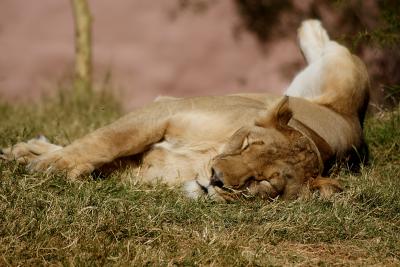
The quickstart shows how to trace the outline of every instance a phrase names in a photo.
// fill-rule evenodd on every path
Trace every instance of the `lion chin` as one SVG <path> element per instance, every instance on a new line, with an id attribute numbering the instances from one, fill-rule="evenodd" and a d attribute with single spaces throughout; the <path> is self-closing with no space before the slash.
<path id="1" fill-rule="evenodd" d="M 112 123 L 76 140 L 64 147 L 50 143 L 46 138 L 40 137 L 13 145 L 0 151 L 0 160 L 17 160 L 33 172 L 65 172 L 68 179 L 78 179 L 97 170 L 107 172 L 127 166 L 134 171 L 136 177 L 144 182 L 164 182 L 172 186 L 181 187 L 190 198 L 208 198 L 224 201 L 232 201 L 239 198 L 295 199 L 304 191 L 319 191 L 321 196 L 326 197 L 343 190 L 337 180 L 329 178 L 332 165 L 343 161 L 355 170 L 368 161 L 368 150 L 363 137 L 363 121 L 368 103 L 369 80 L 365 64 L 345 47 L 330 39 L 326 31 L 318 20 L 305 20 L 298 29 L 299 44 L 308 66 L 295 76 L 284 97 L 268 94 L 239 94 L 223 96 L 210 96 L 187 98 L 161 97 L 155 101 L 126 115 Z"/>

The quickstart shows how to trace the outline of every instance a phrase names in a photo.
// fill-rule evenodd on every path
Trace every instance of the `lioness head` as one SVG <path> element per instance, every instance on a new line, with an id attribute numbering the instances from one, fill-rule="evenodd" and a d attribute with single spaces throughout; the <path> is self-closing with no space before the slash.
<path id="1" fill-rule="evenodd" d="M 298 131 L 288 125 L 292 115 L 288 102 L 287 96 L 271 110 L 257 120 L 254 126 L 241 128 L 228 141 L 222 153 L 213 158 L 211 165 L 211 173 L 210 184 L 220 196 L 227 200 L 245 194 L 256 195 L 266 198 L 274 198 L 281 195 L 285 198 L 295 198 L 304 184 L 311 178 L 318 176 L 320 172 L 320 163 L 318 154 L 311 140 Z"/>

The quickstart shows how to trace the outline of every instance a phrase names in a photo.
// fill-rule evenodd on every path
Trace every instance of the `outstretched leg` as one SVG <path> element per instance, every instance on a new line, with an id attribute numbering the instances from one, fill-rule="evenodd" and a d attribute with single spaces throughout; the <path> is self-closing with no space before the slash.
<path id="1" fill-rule="evenodd" d="M 299 44 L 304 55 L 309 65 L 296 76 L 286 91 L 286 95 L 306 98 L 318 104 L 329 106 L 339 112 L 344 112 L 348 113 L 354 110 L 354 102 L 358 104 L 359 99 L 364 97 L 366 88 L 368 83 L 368 76 L 364 66 L 351 54 L 347 48 L 334 41 L 331 41 L 325 30 L 318 20 L 306 20 L 302 24 L 298 31 Z"/>
<path id="2" fill-rule="evenodd" d="M 151 145 L 161 140 L 166 130 L 168 120 L 166 114 L 160 114 L 157 109 L 153 110 L 146 108 L 137 111 L 126 116 L 109 125 L 99 129 L 75 141 L 62 149 L 41 156 L 30 163 L 29 168 L 35 171 L 45 171 L 49 169 L 67 171 L 69 178 L 74 178 L 82 174 L 91 172 L 95 169 L 118 158 L 137 154 L 142 152 Z"/>
<path id="3" fill-rule="evenodd" d="M 311 99 L 315 98 L 321 95 L 321 91 L 324 68 L 325 63 L 322 58 L 327 45 L 330 42 L 329 37 L 326 31 L 322 26 L 320 21 L 316 20 L 307 20 L 303 22 L 298 30 L 298 39 L 301 50 L 308 64 L 306 68 L 296 75 L 292 82 L 285 92 L 286 95 Z"/>
<path id="4" fill-rule="evenodd" d="M 39 151 L 35 148 L 38 142 L 41 146 L 44 141 L 37 140 L 19 144 L 9 150 L 5 150 L 2 158 L 6 159 L 16 158 L 20 158 L 22 162 L 28 163 L 28 168 L 33 171 L 65 171 L 70 178 L 74 178 L 82 174 L 89 173 L 95 169 L 118 158 L 141 153 L 153 144 L 159 141 L 163 138 L 167 128 L 169 117 L 176 112 L 180 111 L 186 107 L 185 103 L 172 105 L 167 102 L 154 103 L 144 108 L 135 111 L 125 116 L 113 123 L 97 130 L 91 133 L 63 148 L 52 144 L 47 151 Z"/>

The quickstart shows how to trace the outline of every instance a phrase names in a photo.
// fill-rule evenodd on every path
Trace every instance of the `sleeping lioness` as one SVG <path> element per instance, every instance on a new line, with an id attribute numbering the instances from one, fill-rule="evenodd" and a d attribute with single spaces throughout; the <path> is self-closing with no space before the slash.
<path id="1" fill-rule="evenodd" d="M 230 200 L 245 195 L 253 195 L 265 198 L 274 198 L 280 196 L 285 199 L 296 198 L 303 189 L 319 190 L 323 196 L 342 190 L 337 180 L 323 177 L 336 160 L 350 159 L 356 166 L 366 158 L 363 138 L 362 125 L 368 100 L 368 75 L 364 64 L 346 48 L 331 40 L 318 20 L 306 20 L 298 30 L 299 44 L 308 66 L 296 76 L 283 97 L 266 94 L 242 94 L 223 96 L 198 97 L 182 99 L 167 97 L 158 98 L 155 102 L 134 111 L 107 126 L 101 128 L 63 147 L 49 143 L 43 136 L 2 150 L 1 158 L 26 163 L 30 170 L 44 172 L 65 172 L 70 179 L 90 173 L 111 163 L 123 159 L 137 169 L 140 179 L 151 182 L 161 180 L 172 185 L 181 185 L 190 197 L 208 196 L 214 199 Z"/>

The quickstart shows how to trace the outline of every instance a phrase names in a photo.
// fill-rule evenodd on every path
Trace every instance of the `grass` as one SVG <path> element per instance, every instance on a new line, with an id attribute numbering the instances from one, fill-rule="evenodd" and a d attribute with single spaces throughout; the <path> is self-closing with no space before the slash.
<path id="1" fill-rule="evenodd" d="M 204 265 L 225 266 L 246 266 L 326 265 L 351 266 L 379 265 L 400 266 L 400 113 L 394 110 L 368 119 L 366 126 L 366 133 L 373 157 L 371 165 L 363 169 L 361 175 L 355 176 L 344 171 L 339 176 L 345 187 L 345 191 L 329 200 L 322 200 L 314 196 L 307 200 L 265 202 L 260 200 L 242 201 L 226 204 L 189 200 L 177 191 L 162 184 L 154 186 L 139 183 L 134 179 L 126 179 L 123 172 L 114 173 L 108 179 L 73 182 L 68 181 L 61 175 L 28 174 L 24 167 L 13 162 L 0 162 L 0 266 L 37 265 L 81 265 L 184 266 Z M 56 143 L 66 144 L 85 133 L 109 122 L 120 115 L 119 105 L 106 96 L 91 95 L 79 98 L 63 97 L 48 101 L 44 105 L 14 106 L 0 103 L 0 148 L 43 133 Z"/>

